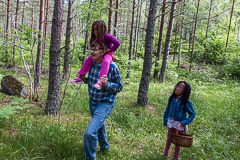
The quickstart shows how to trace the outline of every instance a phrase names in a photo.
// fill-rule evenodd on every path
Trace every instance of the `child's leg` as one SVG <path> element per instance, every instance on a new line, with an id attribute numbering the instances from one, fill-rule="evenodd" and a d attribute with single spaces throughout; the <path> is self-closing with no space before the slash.
<path id="1" fill-rule="evenodd" d="M 178 159 L 179 157 L 180 152 L 181 148 L 180 146 L 175 145 L 174 158 L 174 159 Z M 178 133 L 184 133 L 184 131 L 178 131 Z"/>
<path id="2" fill-rule="evenodd" d="M 104 75 L 108 75 L 107 74 L 109 70 L 110 65 L 113 59 L 113 55 L 111 51 L 110 53 L 107 53 L 107 54 L 103 56 L 101 69 L 99 74 L 99 78 L 100 78 Z"/>
<path id="3" fill-rule="evenodd" d="M 81 75 L 85 75 L 88 71 L 89 72 L 93 64 L 92 56 L 89 56 L 84 62 L 79 72 L 77 72 Z"/>
<path id="4" fill-rule="evenodd" d="M 170 147 L 171 145 L 171 139 L 170 134 L 177 131 L 176 130 L 175 128 L 168 128 L 168 132 L 166 144 L 165 148 L 164 155 L 168 156 Z"/>
<path id="5" fill-rule="evenodd" d="M 113 59 L 113 56 L 112 51 L 111 53 L 107 53 L 106 56 L 105 54 L 102 60 L 102 64 L 101 69 L 99 75 L 99 79 L 104 75 L 108 75 L 107 74 L 109 70 L 110 65 Z M 99 81 L 101 80 L 98 80 L 96 84 L 94 86 L 95 88 L 100 89 L 101 89 L 102 85 L 103 84 Z"/>

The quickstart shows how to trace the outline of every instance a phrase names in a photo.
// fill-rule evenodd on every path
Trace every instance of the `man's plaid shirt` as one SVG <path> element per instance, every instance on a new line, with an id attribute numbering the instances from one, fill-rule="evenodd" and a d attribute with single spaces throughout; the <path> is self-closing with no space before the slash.
<path id="1" fill-rule="evenodd" d="M 102 87 L 101 90 L 99 90 L 93 87 L 97 82 L 99 78 L 99 74 L 101 69 L 101 64 L 97 64 L 94 62 L 92 67 L 90 71 L 89 70 L 89 75 L 87 81 L 88 85 L 89 97 L 95 101 L 101 101 L 114 102 L 116 98 L 118 92 L 119 92 L 122 90 L 123 86 L 121 79 L 120 71 L 119 71 L 118 67 L 115 62 L 112 62 L 110 65 L 109 70 L 107 75 L 108 79 L 108 81 L 105 87 Z"/>

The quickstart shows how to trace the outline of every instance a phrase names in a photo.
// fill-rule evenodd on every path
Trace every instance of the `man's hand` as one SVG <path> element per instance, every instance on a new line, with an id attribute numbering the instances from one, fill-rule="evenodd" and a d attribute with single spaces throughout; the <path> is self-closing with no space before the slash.
<path id="1" fill-rule="evenodd" d="M 85 75 L 80 75 L 78 72 L 76 76 L 81 79 L 85 84 L 87 80 L 87 78 L 86 80 Z"/>
<path id="2" fill-rule="evenodd" d="M 103 75 L 100 79 L 100 83 L 101 82 L 103 87 L 105 87 L 107 83 L 108 79 L 107 75 Z"/>

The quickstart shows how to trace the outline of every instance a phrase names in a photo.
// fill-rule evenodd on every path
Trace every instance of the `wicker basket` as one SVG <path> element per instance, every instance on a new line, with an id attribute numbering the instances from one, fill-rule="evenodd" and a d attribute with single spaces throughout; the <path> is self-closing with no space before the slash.
<path id="1" fill-rule="evenodd" d="M 193 135 L 185 134 L 185 126 L 184 129 L 184 133 L 182 134 L 178 133 L 178 128 L 179 128 L 181 124 L 179 122 L 176 133 L 172 133 L 170 134 L 171 138 L 171 142 L 175 144 L 176 145 L 183 147 L 191 147 L 193 142 Z"/>

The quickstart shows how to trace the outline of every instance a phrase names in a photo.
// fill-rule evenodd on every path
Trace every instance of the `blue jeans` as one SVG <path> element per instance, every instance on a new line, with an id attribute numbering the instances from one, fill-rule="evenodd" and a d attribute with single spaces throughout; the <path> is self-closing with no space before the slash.
<path id="1" fill-rule="evenodd" d="M 84 135 L 84 147 L 85 159 L 92 159 L 94 160 L 96 157 L 97 142 L 99 142 L 100 148 L 100 150 L 108 150 L 109 148 L 109 144 L 107 141 L 107 136 L 105 124 L 104 122 L 110 114 L 111 113 L 114 106 L 114 101 L 113 103 L 109 102 L 96 102 L 90 99 L 89 101 L 90 111 L 92 118 L 88 125 L 87 129 Z"/>

